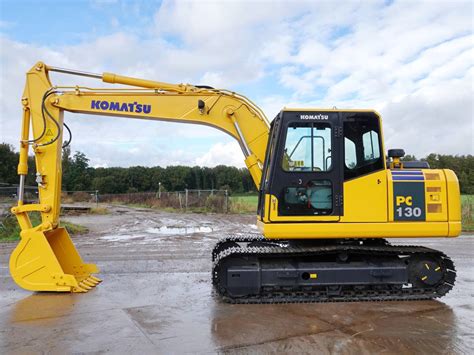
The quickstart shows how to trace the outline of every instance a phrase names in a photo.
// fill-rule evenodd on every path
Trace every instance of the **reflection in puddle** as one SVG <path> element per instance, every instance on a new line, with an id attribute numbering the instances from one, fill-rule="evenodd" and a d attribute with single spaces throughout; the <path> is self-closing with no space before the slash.
<path id="1" fill-rule="evenodd" d="M 43 325 L 58 322 L 62 317 L 67 316 L 74 310 L 74 306 L 80 301 L 80 297 L 73 293 L 36 293 L 20 300 L 15 303 L 11 310 L 10 317 L 10 321 L 13 323 L 37 320 L 41 321 Z"/>
<path id="2" fill-rule="evenodd" d="M 135 235 L 122 234 L 120 235 L 115 234 L 111 235 L 105 235 L 99 238 L 101 239 L 109 241 L 121 241 L 133 239 L 142 238 L 146 237 L 146 235 L 142 234 L 133 234 Z"/>
<path id="3" fill-rule="evenodd" d="M 144 241 L 157 240 L 158 236 L 189 235 L 196 233 L 209 233 L 213 231 L 213 228 L 206 226 L 177 227 L 160 226 L 162 227 L 155 227 L 147 228 L 145 231 L 147 234 L 140 233 L 136 234 L 122 234 L 123 229 L 119 229 L 118 231 L 120 234 L 108 234 L 100 237 L 100 239 L 113 242 L 120 242 L 132 240 L 143 239 Z"/>
<path id="4" fill-rule="evenodd" d="M 209 233 L 213 231 L 214 230 L 210 227 L 206 226 L 184 227 L 173 227 L 161 226 L 163 227 L 155 228 L 150 228 L 146 229 L 146 232 L 153 234 L 168 235 L 183 235 L 197 233 Z"/>

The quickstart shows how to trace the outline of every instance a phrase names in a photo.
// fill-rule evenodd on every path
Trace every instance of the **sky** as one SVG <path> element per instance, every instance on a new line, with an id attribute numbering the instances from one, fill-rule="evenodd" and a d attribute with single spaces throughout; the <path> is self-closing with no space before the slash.
<path id="1" fill-rule="evenodd" d="M 242 1 L 202 1 L 86 0 L 66 1 L 0 0 L 0 141 L 18 146 L 21 118 L 21 98 L 26 72 L 39 60 L 50 65 L 92 72 L 111 72 L 158 81 L 207 85 L 236 91 L 250 98 L 263 109 L 271 121 L 283 107 L 353 108 L 374 109 L 382 114 L 386 148 L 403 148 L 407 153 L 421 158 L 432 152 L 444 154 L 474 154 L 473 123 L 474 8 L 472 1 Z M 244 167 L 243 156 L 237 143 L 221 131 L 201 126 L 66 113 L 65 120 L 73 131 L 72 150 L 84 152 L 93 166 L 142 166 L 195 165 L 212 166 L 223 164 Z M 84 85 L 99 87 L 106 85 L 98 81 L 52 73 L 52 82 L 59 85 Z"/>

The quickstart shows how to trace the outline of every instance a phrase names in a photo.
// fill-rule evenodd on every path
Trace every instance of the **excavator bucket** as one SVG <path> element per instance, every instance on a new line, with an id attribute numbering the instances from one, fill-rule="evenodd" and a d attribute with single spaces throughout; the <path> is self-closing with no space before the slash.
<path id="1" fill-rule="evenodd" d="M 32 229 L 21 231 L 21 241 L 14 250 L 10 258 L 10 271 L 13 278 L 18 285 L 27 290 L 36 291 L 77 292 L 87 292 L 99 283 L 100 279 L 91 275 L 91 274 L 100 272 L 95 264 L 85 264 L 76 249 L 66 229 L 58 228 L 45 232 Z"/>

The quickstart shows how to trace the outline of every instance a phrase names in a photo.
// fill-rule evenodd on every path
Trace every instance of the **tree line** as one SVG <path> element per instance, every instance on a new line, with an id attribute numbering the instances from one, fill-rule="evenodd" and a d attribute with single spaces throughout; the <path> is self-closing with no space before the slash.
<path id="1" fill-rule="evenodd" d="M 127 168 L 116 167 L 104 168 L 96 168 L 89 166 L 89 160 L 82 152 L 76 152 L 72 154 L 69 148 L 64 148 L 63 153 L 63 190 L 72 191 L 98 190 L 102 193 L 120 193 L 150 191 L 158 191 L 160 183 L 162 191 L 175 191 L 187 189 L 225 189 L 233 193 L 254 192 L 255 187 L 247 169 L 220 165 L 212 168 L 195 166 L 191 167 L 187 166 L 149 167 L 136 166 Z M 465 194 L 474 194 L 474 155 L 451 155 L 431 154 L 421 160 L 427 161 L 432 168 L 443 168 L 452 169 L 457 175 L 460 182 L 461 192 Z M 10 144 L 0 144 L 0 183 L 16 184 L 18 180 L 17 172 L 18 154 Z M 29 173 L 26 180 L 27 185 L 35 185 L 35 166 L 33 157 L 28 157 Z M 407 155 L 403 160 L 416 160 L 415 156 Z"/>
<path id="2" fill-rule="evenodd" d="M 161 184 L 161 191 L 181 191 L 187 189 L 194 189 L 209 190 L 214 189 L 227 190 L 232 193 L 255 192 L 255 186 L 247 169 L 221 165 L 212 168 L 195 166 L 194 167 L 186 166 L 151 167 L 135 166 L 127 168 L 118 167 L 102 168 L 96 168 L 89 166 L 89 160 L 82 151 L 72 154 L 69 148 L 63 149 L 62 162 L 63 174 L 62 189 L 68 191 L 82 191 L 97 190 L 101 193 L 121 193 L 151 191 L 158 191 Z M 19 153 L 15 152 L 12 146 L 7 144 L 0 144 L 0 183 L 18 184 L 17 166 Z M 29 173 L 26 180 L 27 185 L 36 185 L 34 173 L 36 171 L 33 157 L 29 157 L 28 163 L 29 167 Z"/>

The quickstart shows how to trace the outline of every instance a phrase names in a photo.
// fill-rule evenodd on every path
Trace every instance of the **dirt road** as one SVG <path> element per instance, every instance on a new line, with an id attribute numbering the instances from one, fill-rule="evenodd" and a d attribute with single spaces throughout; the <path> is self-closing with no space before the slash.
<path id="1" fill-rule="evenodd" d="M 87 226 L 91 233 L 73 238 L 84 259 L 98 264 L 104 282 L 88 294 L 35 294 L 19 289 L 9 277 L 7 261 L 14 244 L 0 244 L 0 354 L 9 354 L 38 352 L 51 353 L 150 353 L 171 354 L 194 353 L 253 353 L 257 352 L 312 353 L 394 353 L 467 354 L 474 352 L 474 275 L 474 236 L 463 236 L 455 240 L 414 240 L 397 242 L 424 245 L 442 250 L 454 259 L 459 272 L 456 288 L 439 301 L 367 303 L 294 304 L 286 305 L 231 305 L 223 303 L 213 293 L 210 277 L 210 252 L 215 241 L 223 234 L 237 232 L 255 232 L 254 216 L 179 214 L 118 207 L 110 215 L 66 217 L 71 221 Z"/>

